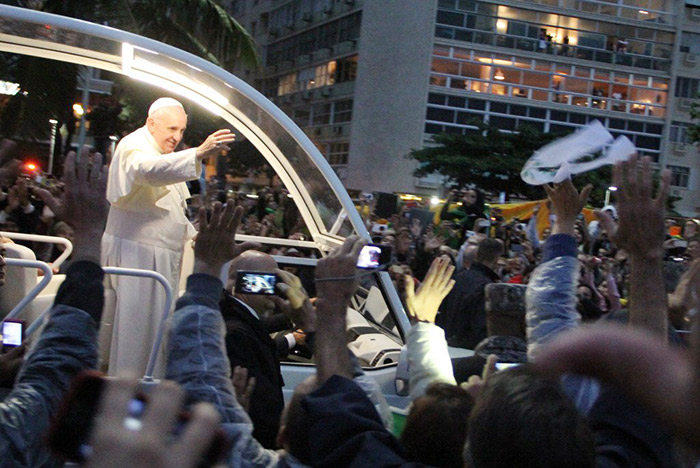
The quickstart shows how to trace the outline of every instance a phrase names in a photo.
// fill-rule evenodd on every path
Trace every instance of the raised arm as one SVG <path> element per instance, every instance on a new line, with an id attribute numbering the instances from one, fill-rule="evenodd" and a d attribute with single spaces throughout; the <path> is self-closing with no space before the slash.
<path id="1" fill-rule="evenodd" d="M 618 202 L 619 223 L 617 227 L 608 214 L 600 211 L 594 212 L 615 244 L 629 252 L 631 266 L 630 287 L 629 325 L 646 329 L 666 339 L 668 326 L 667 299 L 664 287 L 663 270 L 663 263 L 665 231 L 664 215 L 670 180 L 670 172 L 666 169 L 662 176 L 661 185 L 655 198 L 653 192 L 650 158 L 644 158 L 640 168 L 637 162 L 637 158 L 634 154 L 628 161 L 616 164 L 613 173 L 614 183 L 618 188 L 616 194 Z"/>
<path id="2" fill-rule="evenodd" d="M 556 219 L 552 234 L 545 243 L 542 263 L 535 271 L 529 283 L 526 296 L 527 312 L 526 317 L 528 341 L 528 356 L 532 360 L 542 344 L 564 331 L 576 328 L 581 317 L 576 310 L 576 285 L 579 273 L 576 243 L 574 236 L 574 227 L 577 216 L 585 205 L 592 187 L 587 185 L 579 194 L 569 179 L 552 187 L 545 185 Z"/>
<path id="3" fill-rule="evenodd" d="M 364 240 L 354 236 L 347 239 L 341 247 L 319 261 L 316 268 L 316 289 L 317 293 L 316 310 L 318 320 L 315 349 L 318 385 L 321 385 L 333 375 L 338 375 L 352 380 L 353 374 L 353 366 L 347 351 L 346 318 L 347 308 L 359 282 L 356 265 L 360 251 L 365 244 Z"/>
<path id="4" fill-rule="evenodd" d="M 683 274 L 674 291 L 668 298 L 669 314 L 669 319 L 673 326 L 678 329 L 686 329 L 687 325 L 686 321 L 686 314 L 692 309 L 698 306 L 700 282 L 700 259 L 695 259 L 688 270 Z"/>
<path id="5" fill-rule="evenodd" d="M 436 381 L 456 384 L 451 361 L 443 329 L 435 325 L 435 319 L 440 305 L 456 282 L 451 278 L 455 268 L 446 260 L 438 257 L 433 262 L 423 282 L 415 293 L 413 279 L 410 275 L 405 275 L 406 295 L 406 303 L 410 317 L 414 323 L 408 334 L 406 344 L 408 353 L 410 392 L 412 400 L 424 394 L 427 386 Z"/>
<path id="6" fill-rule="evenodd" d="M 26 466 L 39 466 L 45 464 L 47 458 L 43 437 L 60 399 L 71 381 L 81 371 L 97 366 L 97 334 L 104 302 L 103 273 L 99 263 L 100 247 L 99 242 L 106 218 L 107 204 L 105 197 L 105 170 L 101 165 L 101 157 L 97 156 L 93 170 L 88 178 L 86 146 L 81 151 L 82 158 L 76 174 L 74 151 L 67 155 L 64 173 L 65 191 L 61 201 L 42 193 L 45 200 L 60 218 L 76 226 L 75 257 L 81 259 L 71 263 L 64 281 L 58 291 L 49 320 L 38 341 L 23 365 L 13 390 L 0 406 L 0 458 L 11 464 Z"/>
<path id="7" fill-rule="evenodd" d="M 279 457 L 277 453 L 263 448 L 252 436 L 252 422 L 237 400 L 230 377 L 230 366 L 224 342 L 224 324 L 219 309 L 219 301 L 223 286 L 218 276 L 224 263 L 236 255 L 235 233 L 242 214 L 242 208 L 234 208 L 230 202 L 223 211 L 220 203 L 215 203 L 210 222 L 203 207 L 199 212 L 200 229 L 195 245 L 195 258 L 194 273 L 188 278 L 186 293 L 177 303 L 167 350 L 167 361 L 166 378 L 173 380 L 182 386 L 192 400 L 212 403 L 221 415 L 223 423 L 234 443 L 228 457 L 229 466 L 250 466 L 261 467 L 274 466 Z"/>

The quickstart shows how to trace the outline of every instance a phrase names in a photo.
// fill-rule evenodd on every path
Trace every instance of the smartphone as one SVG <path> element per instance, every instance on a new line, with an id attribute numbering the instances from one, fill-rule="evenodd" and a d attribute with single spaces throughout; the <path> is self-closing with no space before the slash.
<path id="1" fill-rule="evenodd" d="M 242 294 L 265 295 L 275 295 L 276 293 L 275 288 L 278 280 L 275 273 L 247 271 L 239 271 L 237 274 L 235 288 L 235 292 Z"/>
<path id="2" fill-rule="evenodd" d="M 52 452 L 68 462 L 81 463 L 87 460 L 92 452 L 89 441 L 95 422 L 101 396 L 105 388 L 106 380 L 103 375 L 95 371 L 86 371 L 78 376 L 72 383 L 60 405 L 58 411 L 49 428 L 48 439 L 48 445 Z M 230 448 L 230 442 L 223 430 L 218 429 L 211 444 L 196 467 L 211 467 L 221 460 Z M 129 402 L 125 410 L 124 429 L 137 430 L 141 424 L 140 419 L 148 404 L 148 397 L 146 393 L 138 393 Z M 180 414 L 171 434 L 173 441 L 181 434 L 190 418 L 189 413 L 183 410 Z"/>
<path id="3" fill-rule="evenodd" d="M 520 363 L 512 363 L 498 362 L 495 364 L 497 372 L 498 371 L 500 371 L 519 366 L 522 364 Z"/>
<path id="4" fill-rule="evenodd" d="M 362 248 L 357 261 L 357 268 L 366 269 L 373 269 L 389 263 L 391 259 L 391 247 L 387 245 L 369 244 Z"/>
<path id="5" fill-rule="evenodd" d="M 4 348 L 9 348 L 21 346 L 25 336 L 25 321 L 21 319 L 6 319 L 2 325 L 2 344 Z"/>

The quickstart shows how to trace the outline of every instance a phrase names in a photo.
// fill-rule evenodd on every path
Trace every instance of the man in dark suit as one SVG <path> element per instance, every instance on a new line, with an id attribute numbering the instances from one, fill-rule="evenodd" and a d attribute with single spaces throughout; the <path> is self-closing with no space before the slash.
<path id="1" fill-rule="evenodd" d="M 455 276 L 455 286 L 443 302 L 436 320 L 436 324 L 444 329 L 446 337 L 450 346 L 472 349 L 482 340 L 487 337 L 485 306 L 485 286 L 500 280 L 499 276 L 496 272 L 498 260 L 503 252 L 503 244 L 499 240 L 488 238 L 479 243 L 476 255 L 476 260 L 468 270 L 464 270 Z"/>
<path id="2" fill-rule="evenodd" d="M 266 448 L 274 449 L 284 402 L 282 391 L 283 381 L 280 369 L 279 359 L 284 357 L 297 342 L 292 332 L 272 340 L 270 332 L 299 328 L 310 334 L 315 330 L 315 313 L 298 278 L 277 268 L 277 262 L 269 255 L 256 251 L 247 251 L 234 259 L 229 270 L 229 280 L 220 306 L 226 326 L 226 348 L 232 369 L 238 366 L 248 369 L 248 377 L 254 377 L 256 382 L 250 401 L 249 413 L 254 425 L 254 437 Z M 278 290 L 286 296 L 287 301 L 278 296 L 239 294 L 234 291 L 237 271 L 251 271 L 275 274 L 279 277 Z M 285 314 L 274 314 L 280 308 Z"/>

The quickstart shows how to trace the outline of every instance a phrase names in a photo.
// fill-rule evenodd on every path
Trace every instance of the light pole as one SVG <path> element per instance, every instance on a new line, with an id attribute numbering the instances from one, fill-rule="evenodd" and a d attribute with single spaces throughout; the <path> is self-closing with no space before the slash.
<path id="1" fill-rule="evenodd" d="M 51 132 L 50 151 L 48 169 L 48 174 L 52 174 L 55 146 L 56 133 L 57 129 L 57 125 L 58 121 L 54 119 L 50 119 L 49 122 L 51 125 Z"/>
<path id="2" fill-rule="evenodd" d="M 86 114 L 88 109 L 90 93 L 92 69 L 91 67 L 83 67 L 80 74 L 83 88 L 82 93 L 82 112 L 79 116 L 80 118 L 80 128 L 78 138 L 78 149 L 84 145 L 86 136 Z"/>
<path id="3" fill-rule="evenodd" d="M 605 198 L 605 202 L 604 205 L 606 206 L 610 204 L 610 198 L 611 192 L 617 191 L 619 189 L 615 186 L 609 186 L 607 190 L 606 188 Z"/>

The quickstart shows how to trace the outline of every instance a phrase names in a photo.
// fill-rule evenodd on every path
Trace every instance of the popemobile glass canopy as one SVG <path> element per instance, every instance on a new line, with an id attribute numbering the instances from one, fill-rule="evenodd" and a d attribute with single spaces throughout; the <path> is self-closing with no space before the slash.
<path id="1" fill-rule="evenodd" d="M 190 101 L 226 121 L 253 144 L 275 171 L 295 201 L 313 239 L 314 246 L 324 250 L 337 246 L 349 235 L 356 234 L 369 239 L 368 232 L 344 187 L 322 155 L 297 125 L 275 105 L 252 87 L 232 74 L 201 58 L 163 43 L 106 26 L 32 10 L 0 5 L 0 51 L 33 56 L 92 67 L 124 75 L 160 88 Z M 283 241 L 302 244 L 298 241 Z"/>

